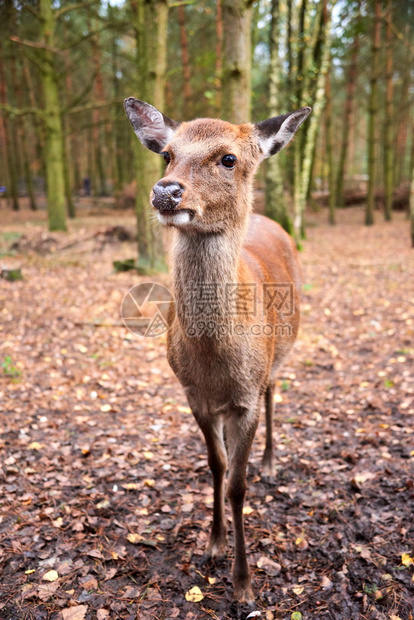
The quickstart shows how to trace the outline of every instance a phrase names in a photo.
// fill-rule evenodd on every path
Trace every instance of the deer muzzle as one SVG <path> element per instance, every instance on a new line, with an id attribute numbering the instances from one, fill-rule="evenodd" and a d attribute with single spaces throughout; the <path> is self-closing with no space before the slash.
<path id="1" fill-rule="evenodd" d="M 175 211 L 180 204 L 184 191 L 184 187 L 179 183 L 170 181 L 167 183 L 160 181 L 153 186 L 151 201 L 153 207 L 161 213 Z"/>

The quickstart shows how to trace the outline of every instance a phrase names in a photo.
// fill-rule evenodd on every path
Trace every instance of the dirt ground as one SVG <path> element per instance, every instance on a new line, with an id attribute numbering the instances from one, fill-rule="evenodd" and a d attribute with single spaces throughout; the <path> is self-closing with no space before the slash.
<path id="1" fill-rule="evenodd" d="M 203 441 L 165 356 L 165 336 L 147 339 L 132 335 L 122 324 L 119 305 L 130 286 L 148 279 L 131 272 L 114 274 L 111 261 L 134 256 L 134 241 L 119 241 L 104 231 L 119 224 L 134 232 L 133 214 L 96 210 L 75 220 L 68 235 L 47 233 L 43 214 L 13 214 L 0 210 L 0 268 L 22 267 L 24 281 L 0 281 L 0 618 L 6 620 L 39 619 L 211 619 L 246 618 L 251 611 L 265 620 L 412 620 L 414 616 L 414 253 L 409 244 L 409 227 L 402 213 L 386 225 L 378 212 L 376 226 L 365 228 L 361 208 L 341 210 L 337 227 L 326 225 L 326 211 L 308 215 L 308 236 L 301 255 L 304 277 L 301 332 L 294 351 L 278 378 L 275 413 L 277 475 L 274 485 L 261 481 L 260 464 L 264 441 L 264 423 L 260 426 L 250 458 L 245 516 L 249 560 L 253 575 L 256 603 L 250 610 L 233 605 L 230 575 L 232 556 L 231 523 L 228 561 L 216 564 L 202 562 L 212 514 L 212 488 Z M 194 602 L 187 593 L 196 586 L 201 592 Z M 167 273 L 157 280 L 168 285 Z"/>

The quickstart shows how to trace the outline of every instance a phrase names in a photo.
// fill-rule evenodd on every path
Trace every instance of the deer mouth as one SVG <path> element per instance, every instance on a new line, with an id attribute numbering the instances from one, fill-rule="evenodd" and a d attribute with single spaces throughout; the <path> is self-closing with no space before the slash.
<path id="1" fill-rule="evenodd" d="M 179 227 L 187 225 L 191 222 L 195 214 L 194 211 L 187 209 L 176 209 L 172 210 L 167 210 L 159 211 L 157 214 L 158 219 L 161 224 L 169 226 L 174 226 Z"/>

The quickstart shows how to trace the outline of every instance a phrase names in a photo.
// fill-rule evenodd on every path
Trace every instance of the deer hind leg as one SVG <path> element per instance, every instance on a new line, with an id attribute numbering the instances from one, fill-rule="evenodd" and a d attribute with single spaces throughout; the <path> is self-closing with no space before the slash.
<path id="1" fill-rule="evenodd" d="M 273 423 L 274 401 L 274 394 L 275 384 L 272 380 L 268 386 L 265 393 L 265 408 L 266 430 L 266 439 L 265 448 L 262 461 L 262 477 L 270 479 L 274 478 L 275 472 L 273 449 Z"/>
<path id="2" fill-rule="evenodd" d="M 235 557 L 233 569 L 233 576 L 234 598 L 241 603 L 250 603 L 254 601 L 250 571 L 247 561 L 243 517 L 243 507 L 246 490 L 246 472 L 249 453 L 258 423 L 258 412 L 246 409 L 242 413 L 238 412 L 229 413 L 226 423 L 226 436 L 229 453 L 229 473 L 227 489 L 227 495 L 230 501 L 232 510 L 235 547 Z"/>
<path id="3" fill-rule="evenodd" d="M 213 476 L 214 494 L 213 520 L 210 540 L 206 550 L 206 556 L 219 558 L 226 556 L 227 534 L 227 530 L 224 511 L 224 505 L 225 497 L 224 493 L 225 485 L 225 476 L 227 469 L 227 457 L 223 434 L 223 422 L 221 416 L 217 416 L 207 419 L 197 419 L 198 423 L 203 433 L 207 447 L 208 455 L 208 462 Z"/>

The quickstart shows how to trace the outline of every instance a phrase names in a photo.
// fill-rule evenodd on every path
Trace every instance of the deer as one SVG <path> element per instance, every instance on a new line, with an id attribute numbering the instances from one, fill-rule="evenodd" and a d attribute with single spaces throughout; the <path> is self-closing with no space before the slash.
<path id="1" fill-rule="evenodd" d="M 213 481 L 213 517 L 210 537 L 205 558 L 226 558 L 227 532 L 225 513 L 225 495 L 230 502 L 234 530 L 233 595 L 236 602 L 251 604 L 254 600 L 251 575 L 247 559 L 243 514 L 247 486 L 246 477 L 249 454 L 258 425 L 263 398 L 265 403 L 266 437 L 262 465 L 262 477 L 272 480 L 275 470 L 272 442 L 272 428 L 276 372 L 286 358 L 297 336 L 300 314 L 301 272 L 294 241 L 282 227 L 264 216 L 252 213 L 254 175 L 261 161 L 277 153 L 288 144 L 312 110 L 307 107 L 253 124 L 248 122 L 238 125 L 218 119 L 201 118 L 181 123 L 174 121 L 146 102 L 130 97 L 124 100 L 124 108 L 135 133 L 143 146 L 163 156 L 166 166 L 164 176 L 151 188 L 150 201 L 159 223 L 173 230 L 169 258 L 171 262 L 174 300 L 169 309 L 167 339 L 167 359 L 183 388 L 192 412 L 204 437 Z"/>

